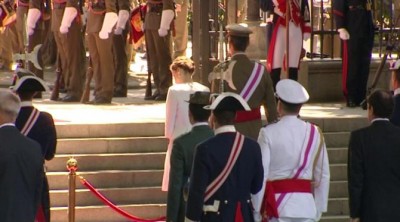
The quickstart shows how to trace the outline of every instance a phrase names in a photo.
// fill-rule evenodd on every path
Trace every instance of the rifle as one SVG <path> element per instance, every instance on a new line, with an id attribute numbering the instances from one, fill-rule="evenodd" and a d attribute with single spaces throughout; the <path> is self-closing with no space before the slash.
<path id="1" fill-rule="evenodd" d="M 62 83 L 62 75 L 61 60 L 58 52 L 57 55 L 56 72 L 56 79 L 54 83 L 54 87 L 51 95 L 50 100 L 57 101 L 59 97 L 59 90 Z"/>
<path id="2" fill-rule="evenodd" d="M 148 47 L 146 42 L 146 49 L 147 67 L 147 71 L 148 73 L 146 82 L 145 99 L 151 99 L 153 95 L 152 94 L 152 84 L 151 80 L 152 72 L 149 62 L 150 60 L 150 56 L 148 52 L 149 52 Z M 141 4 L 142 4 L 142 1 L 139 1 L 139 10 L 141 19 L 144 25 L 145 16 L 145 12 L 143 12 Z"/>
<path id="3" fill-rule="evenodd" d="M 89 64 L 86 73 L 86 77 L 84 90 L 80 101 L 82 103 L 87 103 L 89 102 L 90 94 L 90 84 L 93 77 L 93 73 L 92 62 L 91 58 L 89 56 Z"/>

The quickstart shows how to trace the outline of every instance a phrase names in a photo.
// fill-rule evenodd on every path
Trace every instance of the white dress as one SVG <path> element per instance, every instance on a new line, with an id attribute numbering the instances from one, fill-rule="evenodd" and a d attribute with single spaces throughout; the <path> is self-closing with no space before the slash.
<path id="1" fill-rule="evenodd" d="M 166 110 L 165 133 L 165 137 L 169 139 L 164 166 L 164 171 L 162 185 L 162 191 L 168 191 L 169 174 L 170 166 L 170 157 L 172 149 L 173 141 L 177 137 L 190 131 L 192 126 L 189 120 L 188 107 L 189 95 L 197 91 L 205 91 L 209 92 L 209 88 L 203 85 L 196 82 L 192 82 L 190 83 L 185 83 L 175 84 L 169 88 L 166 101 Z"/>

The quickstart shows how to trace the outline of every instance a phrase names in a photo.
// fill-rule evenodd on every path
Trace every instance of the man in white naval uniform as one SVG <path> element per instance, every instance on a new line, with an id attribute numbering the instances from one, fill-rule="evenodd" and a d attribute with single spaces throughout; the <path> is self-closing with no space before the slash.
<path id="1" fill-rule="evenodd" d="M 276 89 L 276 93 L 278 97 L 278 112 L 281 117 L 280 121 L 273 124 L 268 125 L 260 130 L 258 141 L 261 147 L 264 172 L 264 183 L 260 192 L 252 196 L 254 211 L 254 218 L 256 222 L 266 218 L 271 222 L 310 222 L 319 220 L 323 212 L 327 212 L 327 207 L 330 175 L 328 158 L 325 143 L 321 130 L 315 125 L 301 120 L 298 116 L 303 103 L 309 100 L 309 96 L 304 87 L 294 80 L 285 79 L 278 82 Z"/>

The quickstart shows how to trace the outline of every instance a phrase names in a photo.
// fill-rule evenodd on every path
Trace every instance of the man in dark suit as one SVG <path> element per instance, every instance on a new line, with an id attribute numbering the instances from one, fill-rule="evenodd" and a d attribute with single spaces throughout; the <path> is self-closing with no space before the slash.
<path id="1" fill-rule="evenodd" d="M 351 133 L 348 152 L 349 152 L 348 167 L 348 180 L 350 215 L 353 222 L 378 222 L 397 221 L 400 217 L 400 213 L 398 205 L 400 201 L 400 135 L 400 129 L 392 124 L 388 119 L 392 111 L 393 105 L 393 100 L 390 92 L 381 90 L 377 90 L 370 95 L 367 100 L 368 104 L 368 118 L 371 123 L 371 126 L 356 130 Z"/>
<path id="2" fill-rule="evenodd" d="M 194 158 L 193 168 L 191 173 L 186 215 L 185 221 L 233 221 L 237 220 L 246 222 L 253 221 L 252 206 L 249 195 L 257 193 L 261 189 L 263 181 L 263 169 L 261 157 L 261 151 L 257 142 L 238 133 L 233 125 L 237 110 L 250 110 L 250 108 L 240 95 L 233 93 L 221 93 L 208 108 L 213 111 L 210 120 L 214 127 L 216 135 L 197 146 Z"/>
<path id="3" fill-rule="evenodd" d="M 185 213 L 184 188 L 190 176 L 193 160 L 193 153 L 194 155 L 196 145 L 206 140 L 214 135 L 213 131 L 209 126 L 207 122 L 211 111 L 203 109 L 204 106 L 209 104 L 210 96 L 210 92 L 200 92 L 200 91 L 190 95 L 189 106 L 189 118 L 193 128 L 191 131 L 175 139 L 173 145 L 170 162 L 171 166 L 169 177 L 169 184 L 167 206 L 167 222 L 184 222 Z"/>
<path id="4" fill-rule="evenodd" d="M 48 113 L 39 111 L 33 106 L 32 101 L 36 93 L 39 92 L 47 91 L 48 88 L 42 80 L 29 71 L 24 69 L 18 69 L 16 72 L 16 78 L 15 85 L 11 87 L 17 94 L 21 101 L 21 109 L 17 117 L 15 124 L 22 134 L 38 142 L 41 146 L 43 158 L 48 161 L 54 158 L 56 151 L 57 139 L 56 130 L 52 116 Z M 50 204 L 49 187 L 47 179 L 44 171 L 43 176 L 43 185 L 41 203 L 38 213 L 37 218 L 44 218 L 40 221 L 50 222 Z"/>
<path id="5" fill-rule="evenodd" d="M 43 171 L 43 159 L 41 153 L 40 145 L 36 142 L 28 138 L 21 134 L 14 124 L 20 108 L 20 101 L 16 95 L 9 90 L 1 89 L 0 92 L 0 179 L 0 221 L 5 222 L 23 222 L 34 221 L 39 204 L 41 191 Z"/>
<path id="6" fill-rule="evenodd" d="M 390 70 L 392 70 L 392 85 L 394 92 L 394 107 L 390 120 L 394 125 L 399 126 L 400 126 L 400 60 L 396 60 L 395 62 L 391 64 Z"/>

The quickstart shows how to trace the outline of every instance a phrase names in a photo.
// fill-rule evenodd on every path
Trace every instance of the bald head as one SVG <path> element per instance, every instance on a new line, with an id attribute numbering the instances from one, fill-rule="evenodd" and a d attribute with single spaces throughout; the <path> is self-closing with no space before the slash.
<path id="1" fill-rule="evenodd" d="M 18 115 L 20 108 L 20 100 L 11 90 L 7 89 L 0 89 L 0 124 L 10 123 L 14 123 Z"/>

